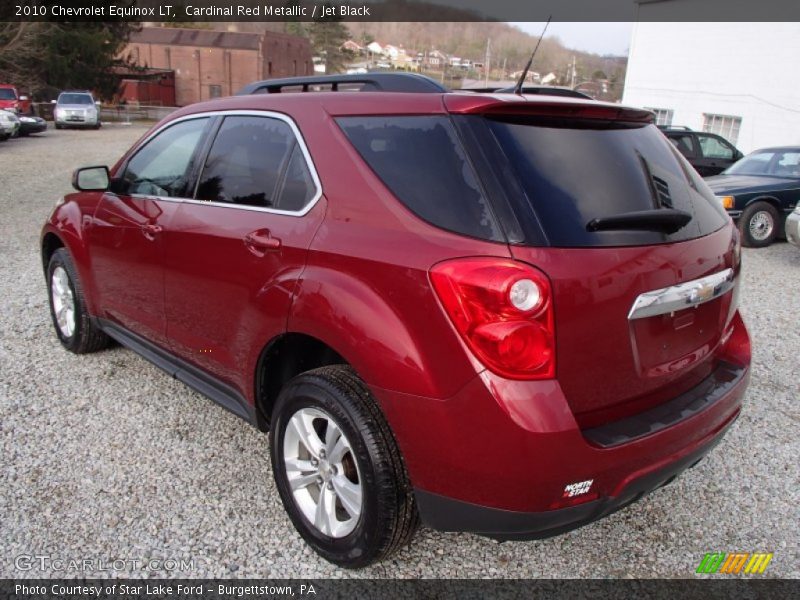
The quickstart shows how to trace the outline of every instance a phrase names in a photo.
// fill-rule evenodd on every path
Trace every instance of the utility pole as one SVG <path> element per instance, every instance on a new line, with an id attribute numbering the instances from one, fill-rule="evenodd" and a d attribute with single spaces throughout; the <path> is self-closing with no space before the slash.
<path id="1" fill-rule="evenodd" d="M 484 65 L 485 71 L 485 86 L 488 87 L 489 75 L 491 55 L 491 40 L 489 37 L 487 40 L 487 44 L 486 48 Z"/>
<path id="2" fill-rule="evenodd" d="M 574 54 L 573 57 L 571 71 L 571 81 L 570 88 L 574 89 L 575 84 L 576 70 L 576 58 Z"/>

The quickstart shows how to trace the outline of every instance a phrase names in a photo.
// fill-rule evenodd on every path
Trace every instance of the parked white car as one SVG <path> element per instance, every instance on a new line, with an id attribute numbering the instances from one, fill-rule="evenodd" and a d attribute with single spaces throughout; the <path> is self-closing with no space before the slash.
<path id="1" fill-rule="evenodd" d="M 796 246 L 800 247 L 800 201 L 799 201 L 793 212 L 788 216 L 785 225 L 785 231 L 787 240 Z"/>
<path id="2" fill-rule="evenodd" d="M 19 130 L 20 122 L 16 115 L 9 111 L 0 109 L 0 141 L 4 141 L 11 137 L 17 137 Z"/>

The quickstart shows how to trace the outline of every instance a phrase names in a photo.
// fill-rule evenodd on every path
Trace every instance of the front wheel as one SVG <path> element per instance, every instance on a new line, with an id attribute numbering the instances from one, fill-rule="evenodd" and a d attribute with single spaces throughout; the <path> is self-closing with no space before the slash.
<path id="1" fill-rule="evenodd" d="M 337 565 L 349 568 L 363 567 L 388 556 L 409 542 L 418 524 L 417 512 L 412 489 L 394 437 L 368 388 L 348 366 L 339 365 L 320 368 L 297 376 L 286 385 L 280 394 L 273 412 L 270 440 L 273 473 L 282 502 L 298 532 L 322 557 Z"/>
<path id="2" fill-rule="evenodd" d="M 82 287 L 74 264 L 66 248 L 60 248 L 53 253 L 48 265 L 47 274 L 51 315 L 56 332 L 61 343 L 66 349 L 77 354 L 89 353 L 105 348 L 111 340 L 93 322 L 87 310 Z"/>
<path id="3" fill-rule="evenodd" d="M 739 228 L 742 234 L 743 241 L 743 245 L 750 247 L 764 247 L 770 245 L 777 238 L 779 218 L 778 211 L 770 204 L 766 202 L 756 202 L 745 209 L 742 214 L 739 221 Z"/>

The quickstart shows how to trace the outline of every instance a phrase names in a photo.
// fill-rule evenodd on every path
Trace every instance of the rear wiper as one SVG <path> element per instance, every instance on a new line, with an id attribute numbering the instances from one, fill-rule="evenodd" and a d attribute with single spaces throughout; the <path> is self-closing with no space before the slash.
<path id="1" fill-rule="evenodd" d="M 586 230 L 592 232 L 610 230 L 640 230 L 655 231 L 667 233 L 674 233 L 689 223 L 693 217 L 690 213 L 675 209 L 655 209 L 623 213 L 607 217 L 596 218 L 587 223 Z"/>

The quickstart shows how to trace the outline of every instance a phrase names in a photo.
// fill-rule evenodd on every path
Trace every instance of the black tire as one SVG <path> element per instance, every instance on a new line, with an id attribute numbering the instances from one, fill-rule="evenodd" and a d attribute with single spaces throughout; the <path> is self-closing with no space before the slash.
<path id="1" fill-rule="evenodd" d="M 79 277 L 68 251 L 64 248 L 60 248 L 51 255 L 47 271 L 47 286 L 51 317 L 57 335 L 62 345 L 68 350 L 77 354 L 84 354 L 98 351 L 107 347 L 110 341 L 107 335 L 94 324 L 86 308 L 86 303 Z M 53 280 L 55 271 L 60 268 L 66 272 L 74 306 L 74 329 L 68 336 L 59 326 L 54 305 Z"/>
<path id="2" fill-rule="evenodd" d="M 745 208 L 738 222 L 738 226 L 742 235 L 742 242 L 744 246 L 757 248 L 770 245 L 777 237 L 781 228 L 778 211 L 769 202 L 757 202 Z"/>
<path id="3" fill-rule="evenodd" d="M 59 130 L 63 128 L 63 125 L 59 124 L 60 123 L 55 123 L 55 129 Z"/>
<path id="4" fill-rule="evenodd" d="M 97 122 L 94 127 L 95 130 L 97 130 L 101 128 L 102 124 L 99 122 Z"/>
<path id="5" fill-rule="evenodd" d="M 285 385 L 278 398 L 272 414 L 270 442 L 273 472 L 281 500 L 295 527 L 310 546 L 326 560 L 345 568 L 359 568 L 383 559 L 409 543 L 419 523 L 418 515 L 413 493 L 403 461 L 393 435 L 370 391 L 349 366 L 336 365 L 316 369 L 297 376 Z M 299 410 L 311 408 L 323 412 L 330 416 L 349 442 L 357 465 L 357 474 L 362 493 L 361 511 L 354 529 L 342 537 L 332 537 L 323 533 L 304 515 L 293 496 L 285 466 L 283 447 L 289 421 Z"/>

